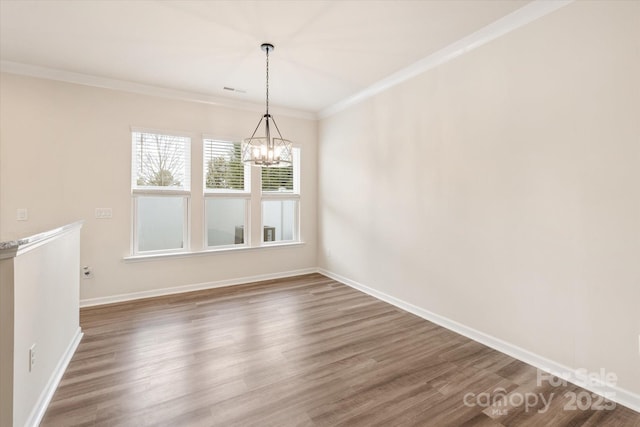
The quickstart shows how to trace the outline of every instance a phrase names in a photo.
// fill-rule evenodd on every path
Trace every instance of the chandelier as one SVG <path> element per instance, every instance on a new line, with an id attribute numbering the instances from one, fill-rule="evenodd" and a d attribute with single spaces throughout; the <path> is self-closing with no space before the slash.
<path id="1" fill-rule="evenodd" d="M 274 45 L 267 43 L 263 43 L 260 48 L 266 53 L 266 113 L 262 116 L 251 137 L 243 139 L 241 147 L 242 155 L 242 160 L 244 163 L 263 167 L 284 167 L 292 165 L 292 142 L 283 138 L 274 119 L 269 113 L 269 53 L 274 50 Z M 255 136 L 263 121 L 264 121 L 265 136 Z M 271 122 L 277 133 L 277 137 L 271 135 Z"/>

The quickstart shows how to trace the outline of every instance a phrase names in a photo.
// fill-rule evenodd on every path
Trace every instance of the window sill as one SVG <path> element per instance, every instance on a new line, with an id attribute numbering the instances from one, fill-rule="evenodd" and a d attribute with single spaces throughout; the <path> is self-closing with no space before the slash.
<path id="1" fill-rule="evenodd" d="M 228 247 L 217 249 L 206 249 L 198 251 L 190 251 L 143 255 L 145 254 L 127 256 L 123 257 L 123 261 L 128 262 L 136 262 L 172 258 L 187 258 L 195 256 L 211 255 L 216 254 L 226 254 L 240 252 L 247 252 L 268 249 L 276 249 L 296 247 L 305 245 L 305 242 L 290 242 L 266 244 L 261 246 L 251 247 Z"/>

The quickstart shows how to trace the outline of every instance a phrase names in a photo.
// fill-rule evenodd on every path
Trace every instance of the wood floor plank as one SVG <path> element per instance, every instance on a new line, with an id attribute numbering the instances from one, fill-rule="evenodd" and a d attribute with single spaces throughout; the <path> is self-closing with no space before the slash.
<path id="1" fill-rule="evenodd" d="M 618 405 L 612 410 L 567 411 L 565 393 L 582 391 L 576 386 L 553 387 L 537 384 L 537 371 L 533 367 L 316 273 L 309 275 L 81 309 L 81 324 L 85 335 L 55 393 L 41 426 L 413 426 L 640 426 L 640 414 Z M 473 400 L 464 402 L 469 393 L 494 399 L 536 393 L 551 399 L 548 409 L 494 401 L 492 406 Z"/>

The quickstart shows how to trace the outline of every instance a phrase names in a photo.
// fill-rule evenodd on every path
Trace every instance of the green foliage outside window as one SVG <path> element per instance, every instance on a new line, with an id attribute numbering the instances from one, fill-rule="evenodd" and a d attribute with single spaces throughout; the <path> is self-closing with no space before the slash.
<path id="1" fill-rule="evenodd" d="M 205 181 L 206 188 L 211 189 L 237 190 L 244 191 L 244 165 L 241 160 L 241 145 L 238 143 L 231 144 L 217 143 L 211 140 L 211 144 L 208 148 L 208 157 Z M 294 190 L 293 179 L 293 166 L 286 167 L 271 167 L 261 168 L 262 180 L 262 190 L 271 192 L 284 191 L 290 192 Z"/>
<path id="2" fill-rule="evenodd" d="M 286 167 L 272 167 L 262 168 L 262 191 L 293 191 L 293 166 L 288 166 Z"/>
<path id="3" fill-rule="evenodd" d="M 244 190 L 244 165 L 241 160 L 241 149 L 240 144 L 233 144 L 233 148 L 221 153 L 216 149 L 216 155 L 211 158 L 207 163 L 206 184 L 206 188 L 215 189 Z"/>

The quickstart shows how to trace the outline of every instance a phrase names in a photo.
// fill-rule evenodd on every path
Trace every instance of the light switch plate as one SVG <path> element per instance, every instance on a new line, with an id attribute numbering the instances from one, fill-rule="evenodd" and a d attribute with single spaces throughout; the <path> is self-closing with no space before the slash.
<path id="1" fill-rule="evenodd" d="M 112 208 L 96 208 L 95 211 L 95 217 L 99 219 L 108 219 L 112 218 Z"/>
<path id="2" fill-rule="evenodd" d="M 28 219 L 28 212 L 26 208 L 21 208 L 17 209 L 16 219 L 19 221 L 27 221 Z"/>

